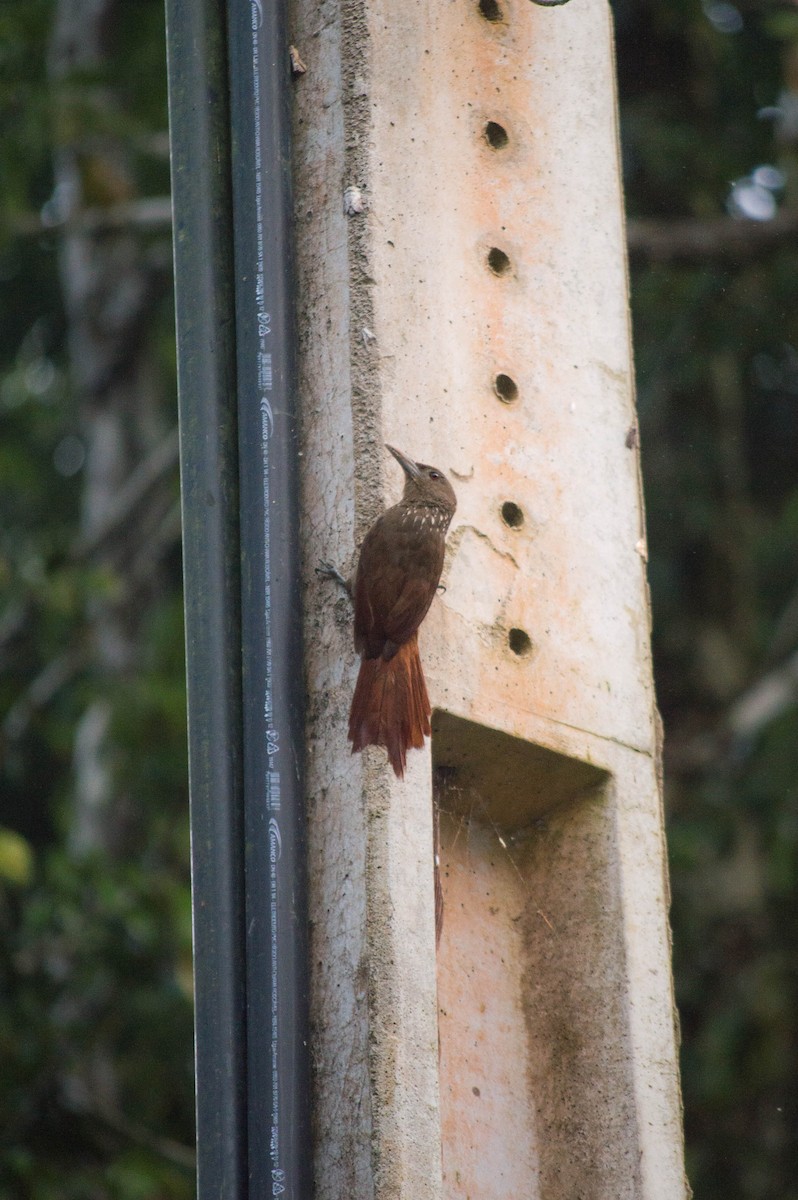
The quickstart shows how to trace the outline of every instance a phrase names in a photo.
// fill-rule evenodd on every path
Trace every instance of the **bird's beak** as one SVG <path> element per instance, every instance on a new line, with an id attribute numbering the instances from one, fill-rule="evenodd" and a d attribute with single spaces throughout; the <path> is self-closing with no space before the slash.
<path id="1" fill-rule="evenodd" d="M 416 479 L 420 477 L 421 473 L 417 464 L 401 452 L 393 447 L 386 444 L 386 447 L 401 466 L 407 476 L 411 478 Z"/>

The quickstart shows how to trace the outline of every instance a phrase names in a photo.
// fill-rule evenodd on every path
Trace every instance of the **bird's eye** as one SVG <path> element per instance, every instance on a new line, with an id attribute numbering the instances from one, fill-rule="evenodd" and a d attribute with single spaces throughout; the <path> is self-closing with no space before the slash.
<path id="1" fill-rule="evenodd" d="M 436 480 L 441 478 L 440 472 L 435 471 L 431 471 L 429 477 L 431 479 Z"/>

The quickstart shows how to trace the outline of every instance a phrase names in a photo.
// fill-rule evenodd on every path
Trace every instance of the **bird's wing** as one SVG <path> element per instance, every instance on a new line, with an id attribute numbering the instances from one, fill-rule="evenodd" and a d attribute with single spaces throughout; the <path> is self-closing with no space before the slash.
<path id="1" fill-rule="evenodd" d="M 401 511 L 392 508 L 376 522 L 365 538 L 361 549 L 355 584 L 355 644 L 358 651 L 372 657 L 383 652 L 391 642 L 394 649 L 406 641 L 418 627 L 429 609 L 440 575 L 443 559 L 443 538 L 429 538 L 428 532 L 403 524 Z"/>
<path id="2" fill-rule="evenodd" d="M 405 576 L 400 590 L 383 623 L 386 636 L 397 645 L 404 643 L 418 628 L 427 613 L 435 593 L 436 580 L 432 584 L 430 579 L 417 576 Z"/>
<path id="3" fill-rule="evenodd" d="M 360 565 L 355 586 L 355 636 L 357 649 L 371 656 L 382 651 L 386 640 L 398 645 L 406 641 L 418 626 L 428 610 L 431 599 L 428 583 L 416 576 L 409 576 L 403 568 L 397 564 L 381 562 L 375 570 L 370 570 L 368 561 Z"/>

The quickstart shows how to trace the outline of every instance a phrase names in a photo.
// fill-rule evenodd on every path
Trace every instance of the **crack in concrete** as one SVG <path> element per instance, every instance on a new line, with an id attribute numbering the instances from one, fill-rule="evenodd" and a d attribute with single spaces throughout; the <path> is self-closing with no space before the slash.
<path id="1" fill-rule="evenodd" d="M 447 543 L 450 558 L 454 558 L 466 534 L 471 533 L 480 540 L 486 542 L 492 551 L 498 556 L 509 560 L 516 569 L 520 570 L 518 561 L 510 551 L 497 547 L 489 535 L 475 526 L 463 524 L 458 526 L 450 536 Z"/>

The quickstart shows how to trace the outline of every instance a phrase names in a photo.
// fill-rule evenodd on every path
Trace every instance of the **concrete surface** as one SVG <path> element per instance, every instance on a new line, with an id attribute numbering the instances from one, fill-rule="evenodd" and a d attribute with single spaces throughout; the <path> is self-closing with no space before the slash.
<path id="1" fill-rule="evenodd" d="M 605 0 L 578 0 L 547 10 L 524 0 L 498 0 L 503 19 L 489 21 L 476 1 L 293 0 L 291 37 L 308 69 L 295 83 L 295 157 L 305 552 L 316 1192 L 320 1200 L 421 1197 L 681 1200 L 685 1193 L 645 568 L 645 541 L 636 440 L 610 19 Z M 420 646 L 435 711 L 433 746 L 412 756 L 405 783 L 395 781 L 380 750 L 351 758 L 345 728 L 356 670 L 348 602 L 312 574 L 321 557 L 347 568 L 370 521 L 401 492 L 400 472 L 382 447 L 386 441 L 450 474 L 459 498 L 441 596 L 423 627 Z M 446 914 L 436 976 L 432 874 L 432 790 L 440 806 Z"/>

